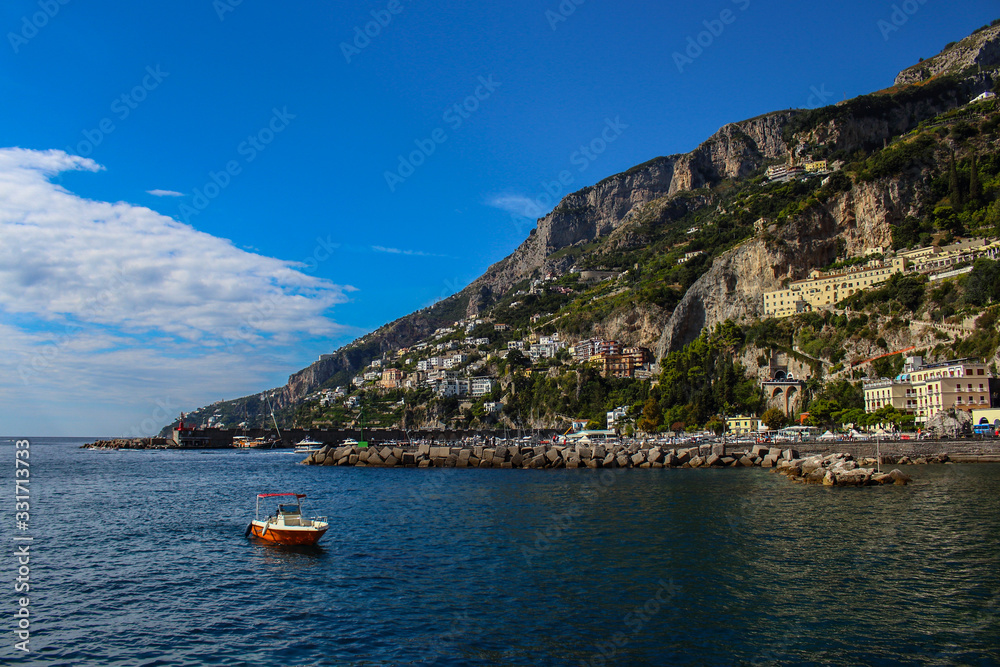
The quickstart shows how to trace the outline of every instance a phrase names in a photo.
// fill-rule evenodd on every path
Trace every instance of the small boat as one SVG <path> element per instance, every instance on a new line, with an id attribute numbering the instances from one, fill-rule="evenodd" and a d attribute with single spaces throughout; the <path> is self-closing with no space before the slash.
<path id="1" fill-rule="evenodd" d="M 301 511 L 301 500 L 305 498 L 306 494 L 257 494 L 256 518 L 247 527 L 245 536 L 252 535 L 261 539 L 283 545 L 311 546 L 316 544 L 328 529 L 329 525 L 325 517 L 303 518 Z M 273 514 L 261 520 L 260 515 L 261 500 L 269 498 L 291 498 L 288 502 L 280 502 Z"/>
<path id="2" fill-rule="evenodd" d="M 295 444 L 294 454 L 310 454 L 318 451 L 323 447 L 323 443 L 312 440 L 308 437 Z"/>
<path id="3" fill-rule="evenodd" d="M 250 438 L 246 436 L 234 436 L 233 441 L 233 448 L 265 448 L 267 444 L 264 438 Z"/>

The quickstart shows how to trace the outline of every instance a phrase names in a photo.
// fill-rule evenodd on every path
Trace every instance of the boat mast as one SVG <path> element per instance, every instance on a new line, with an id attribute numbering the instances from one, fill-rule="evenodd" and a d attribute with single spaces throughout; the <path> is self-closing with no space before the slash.
<path id="1" fill-rule="evenodd" d="M 278 437 L 279 442 L 281 441 L 281 437 L 280 430 L 278 426 L 274 412 L 269 400 L 269 398 L 265 393 L 265 399 L 267 402 Z"/>

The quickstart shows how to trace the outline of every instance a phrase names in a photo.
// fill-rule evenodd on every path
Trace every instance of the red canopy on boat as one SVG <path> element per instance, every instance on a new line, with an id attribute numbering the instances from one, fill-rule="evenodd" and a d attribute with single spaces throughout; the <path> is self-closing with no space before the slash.
<path id="1" fill-rule="evenodd" d="M 294 496 L 298 498 L 305 498 L 307 494 L 283 493 L 273 493 L 269 494 L 258 494 L 257 498 L 277 497 L 290 496 Z"/>

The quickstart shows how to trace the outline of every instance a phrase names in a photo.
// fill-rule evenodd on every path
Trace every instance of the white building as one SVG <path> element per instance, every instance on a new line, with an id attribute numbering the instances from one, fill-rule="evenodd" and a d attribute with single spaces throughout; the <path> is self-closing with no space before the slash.
<path id="1" fill-rule="evenodd" d="M 613 429 L 621 423 L 627 416 L 628 410 L 628 406 L 620 406 L 611 411 L 607 412 L 606 416 L 607 420 L 607 429 Z"/>
<path id="2" fill-rule="evenodd" d="M 493 378 L 485 377 L 475 377 L 470 379 L 470 392 L 473 397 L 479 397 L 491 393 L 497 385 Z"/>
<path id="3" fill-rule="evenodd" d="M 470 388 L 470 384 L 468 380 L 454 379 L 450 378 L 437 380 L 433 382 L 432 387 L 436 394 L 441 397 L 462 396 L 469 394 Z"/>
<path id="4" fill-rule="evenodd" d="M 442 364 L 445 369 L 452 369 L 468 361 L 468 356 L 464 354 L 458 354 L 451 356 L 444 359 Z"/>

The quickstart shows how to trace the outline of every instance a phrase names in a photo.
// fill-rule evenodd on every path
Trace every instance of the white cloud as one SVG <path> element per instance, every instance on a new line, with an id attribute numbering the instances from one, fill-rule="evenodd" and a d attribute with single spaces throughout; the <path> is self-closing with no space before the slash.
<path id="1" fill-rule="evenodd" d="M 373 245 L 370 247 L 372 251 L 377 252 L 391 254 L 396 254 L 408 256 L 433 257 L 443 258 L 448 256 L 445 255 L 429 253 L 423 251 L 403 249 Z"/>
<path id="2" fill-rule="evenodd" d="M 158 197 L 180 197 L 185 196 L 183 193 L 175 191 L 170 190 L 156 189 L 148 190 L 147 193 Z"/>
<path id="3" fill-rule="evenodd" d="M 521 217 L 528 218 L 534 220 L 543 216 L 551 209 L 550 205 L 548 209 L 543 209 L 541 203 L 524 195 L 516 194 L 505 194 L 491 197 L 488 201 L 488 205 Z"/>
<path id="4" fill-rule="evenodd" d="M 83 199 L 48 179 L 65 170 L 99 171 L 103 168 L 91 160 L 58 152 L 0 148 L 0 333 L 4 342 L 0 394 L 17 400 L 2 400 L 1 416 L 37 407 L 33 401 L 85 396 L 97 404 L 129 403 L 147 405 L 150 394 L 171 393 L 176 400 L 231 397 L 262 388 L 258 383 L 285 363 L 292 363 L 301 340 L 324 340 L 354 332 L 330 319 L 329 311 L 355 289 L 300 272 L 299 264 L 241 250 L 225 239 L 212 236 L 141 206 Z"/>

